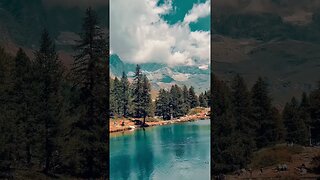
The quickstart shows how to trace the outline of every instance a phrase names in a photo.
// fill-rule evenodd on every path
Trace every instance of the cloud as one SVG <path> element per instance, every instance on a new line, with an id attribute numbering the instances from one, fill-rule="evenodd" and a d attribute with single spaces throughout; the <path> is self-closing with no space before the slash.
<path id="1" fill-rule="evenodd" d="M 152 0 L 149 2 L 152 8 L 153 7 L 155 8 L 153 9 L 155 13 L 160 14 L 166 14 L 170 12 L 171 9 L 172 11 L 172 0 L 164 0 L 164 4 L 160 6 L 157 6 L 157 2 L 158 3 L 156 0 Z"/>
<path id="2" fill-rule="evenodd" d="M 204 3 L 199 4 L 195 4 L 193 7 L 185 17 L 184 20 L 185 23 L 197 22 L 198 19 L 210 15 L 210 2 L 209 0 Z"/>
<path id="3" fill-rule="evenodd" d="M 157 6 L 158 0 L 110 0 L 110 40 L 112 52 L 118 55 L 124 61 L 132 63 L 139 63 L 154 62 L 167 64 L 171 66 L 180 64 L 187 65 L 209 64 L 210 48 L 210 31 L 191 31 L 189 25 L 182 20 L 174 25 L 170 25 L 160 17 L 162 15 L 171 12 L 173 8 L 171 0 L 167 0 L 161 6 Z M 194 5 L 187 15 L 198 16 L 187 22 L 194 22 L 204 15 L 198 12 L 200 6 L 202 8 L 207 5 L 209 1 L 206 2 L 199 5 Z"/>

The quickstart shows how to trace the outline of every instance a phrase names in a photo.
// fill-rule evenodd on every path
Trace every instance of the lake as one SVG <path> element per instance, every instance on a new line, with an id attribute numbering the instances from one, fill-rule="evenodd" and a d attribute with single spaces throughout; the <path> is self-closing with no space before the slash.
<path id="1" fill-rule="evenodd" d="M 177 179 L 190 180 L 210 180 L 210 120 L 201 120 L 199 121 L 146 128 L 145 130 L 140 129 L 132 132 L 118 133 L 110 135 L 110 180 L 116 180 L 126 179 L 135 180 L 173 180 Z"/>

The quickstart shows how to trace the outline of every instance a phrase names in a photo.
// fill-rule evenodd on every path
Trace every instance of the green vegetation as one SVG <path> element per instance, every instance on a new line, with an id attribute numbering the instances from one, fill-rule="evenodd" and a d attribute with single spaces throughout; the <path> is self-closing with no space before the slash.
<path id="1" fill-rule="evenodd" d="M 272 105 L 272 100 L 270 97 L 266 80 L 259 78 L 249 92 L 242 76 L 236 75 L 232 81 L 230 87 L 224 82 L 214 77 L 213 82 L 214 87 L 212 93 L 213 105 L 213 127 L 212 131 L 214 140 L 212 147 L 213 153 L 214 173 L 228 173 L 242 168 L 246 168 L 250 164 L 254 166 L 263 166 L 270 165 L 278 161 L 287 160 L 290 154 L 299 152 L 299 146 L 292 148 L 277 147 L 264 150 L 263 148 L 270 147 L 283 142 L 293 143 L 304 146 L 310 144 L 311 142 L 316 143 L 320 141 L 318 133 L 320 129 L 319 122 L 320 115 L 319 111 L 320 107 L 320 86 L 309 95 L 303 93 L 300 103 L 294 98 L 287 104 L 282 113 Z"/>
<path id="2" fill-rule="evenodd" d="M 169 90 L 164 89 L 160 89 L 157 99 L 152 103 L 150 92 L 151 90 L 150 83 L 146 75 L 143 75 L 141 71 L 141 67 L 137 64 L 134 78 L 133 83 L 129 83 L 127 76 L 126 76 L 124 72 L 120 81 L 116 76 L 114 79 L 110 79 L 110 111 L 111 115 L 118 117 L 122 117 L 143 118 L 144 120 L 148 117 L 160 116 L 163 120 L 169 120 L 172 118 L 176 118 L 181 117 L 187 115 L 192 108 L 200 107 L 209 107 L 210 103 L 210 95 L 209 91 L 200 94 L 199 97 L 195 94 L 194 89 L 192 86 L 189 89 L 185 86 L 182 88 L 177 85 L 172 85 Z"/>
<path id="3" fill-rule="evenodd" d="M 108 73 L 106 64 L 107 44 L 103 31 L 99 27 L 98 19 L 95 12 L 90 7 L 86 12 L 79 43 L 75 48 L 75 59 L 73 68 L 70 72 L 66 72 L 57 54 L 54 42 L 49 35 L 48 31 L 44 30 L 41 36 L 39 49 L 35 51 L 35 58 L 31 60 L 21 48 L 13 58 L 0 47 L 0 133 L 0 178 L 31 179 L 68 178 L 105 178 L 108 174 L 107 132 L 108 92 Z"/>
<path id="4" fill-rule="evenodd" d="M 188 115 L 196 115 L 201 112 L 202 112 L 204 108 L 200 107 L 196 107 L 198 108 L 194 108 L 189 111 Z"/>

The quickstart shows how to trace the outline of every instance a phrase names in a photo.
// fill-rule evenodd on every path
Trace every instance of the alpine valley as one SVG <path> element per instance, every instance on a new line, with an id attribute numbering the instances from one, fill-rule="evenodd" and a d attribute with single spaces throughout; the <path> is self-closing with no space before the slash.
<path id="1" fill-rule="evenodd" d="M 165 88 L 169 89 L 173 84 L 190 86 L 194 87 L 196 92 L 199 93 L 204 91 L 209 90 L 210 84 L 210 66 L 176 66 L 170 67 L 166 64 L 152 63 L 147 63 L 143 64 L 140 64 L 142 70 L 144 74 L 146 74 L 152 85 L 152 89 L 157 91 L 161 88 Z M 123 72 L 125 72 L 129 79 L 132 80 L 136 66 L 136 64 L 126 63 L 122 60 L 117 55 L 113 54 L 110 57 L 110 73 L 111 77 L 121 77 Z"/>
<path id="2" fill-rule="evenodd" d="M 265 78 L 269 85 L 269 91 L 278 107 L 283 107 L 293 96 L 300 97 L 303 92 L 309 93 L 316 88 L 320 77 L 320 16 L 319 12 L 320 4 L 318 0 L 306 0 L 302 1 L 296 0 L 218 0 L 213 2 L 212 29 L 211 43 L 213 64 L 212 65 L 214 74 L 229 83 L 236 73 L 244 77 L 250 88 L 259 77 Z"/>

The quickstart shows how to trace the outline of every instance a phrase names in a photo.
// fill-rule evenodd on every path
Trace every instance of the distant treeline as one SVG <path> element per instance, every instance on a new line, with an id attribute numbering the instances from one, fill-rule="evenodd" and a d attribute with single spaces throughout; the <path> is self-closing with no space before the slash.
<path id="1" fill-rule="evenodd" d="M 13 58 L 0 47 L 0 179 L 18 176 L 24 178 L 19 172 L 26 171 L 30 173 L 30 179 L 39 179 L 36 175 L 39 171 L 51 176 L 57 174 L 68 177 L 76 177 L 88 179 L 106 177 L 109 169 L 108 164 L 107 124 L 108 110 L 108 84 L 107 57 L 108 53 L 106 37 L 99 25 L 99 21 L 95 12 L 89 8 L 83 21 L 81 39 L 75 49 L 73 70 L 66 72 L 57 54 L 54 42 L 46 30 L 42 33 L 39 49 L 34 52 L 35 59 L 30 59 L 21 48 Z"/>
<path id="2" fill-rule="evenodd" d="M 120 80 L 116 77 L 113 79 L 110 78 L 110 110 L 111 116 L 125 117 L 144 118 L 144 124 L 146 116 L 159 116 L 166 120 L 183 116 L 187 114 L 191 108 L 199 107 L 210 107 L 210 91 L 206 91 L 197 96 L 192 85 L 189 89 L 185 86 L 182 88 L 177 85 L 172 85 L 170 90 L 160 89 L 157 99 L 154 101 L 152 101 L 151 96 L 151 88 L 150 83 L 146 75 L 142 74 L 141 67 L 137 65 L 133 81 L 132 83 L 129 83 L 127 76 L 124 72 Z"/>
<path id="3" fill-rule="evenodd" d="M 246 168 L 252 158 L 253 152 L 267 146 L 271 146 L 275 144 L 284 142 L 302 145 L 308 145 L 311 143 L 315 143 L 320 141 L 320 83 L 318 88 L 308 95 L 303 92 L 300 103 L 294 96 L 285 106 L 282 112 L 272 105 L 272 100 L 269 94 L 268 83 L 260 77 L 249 91 L 244 79 L 240 76 L 236 75 L 229 86 L 223 81 L 214 76 L 213 80 L 212 103 L 213 123 L 212 130 L 213 136 L 212 143 L 213 173 L 215 174 L 226 173 L 234 171 L 242 168 Z"/>

